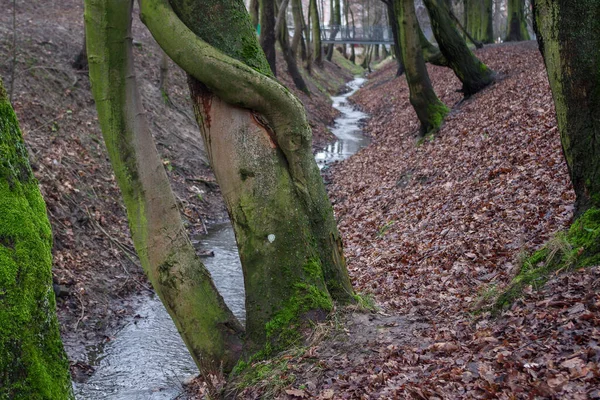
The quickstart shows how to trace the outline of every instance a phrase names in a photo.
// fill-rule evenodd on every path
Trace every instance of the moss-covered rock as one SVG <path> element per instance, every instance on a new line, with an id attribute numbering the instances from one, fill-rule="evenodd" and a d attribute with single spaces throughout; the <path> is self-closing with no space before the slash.
<path id="1" fill-rule="evenodd" d="M 68 364 L 59 333 L 51 275 L 52 260 L 51 256 L 52 236 L 44 202 L 29 164 L 26 150 L 16 117 L 0 80 L 0 399 L 70 399 L 72 395 Z"/>
<path id="2" fill-rule="evenodd" d="M 592 208 L 585 213 L 575 221 L 567 232 L 560 232 L 540 249 L 524 260 L 520 270 L 507 288 L 498 298 L 494 306 L 496 311 L 509 307 L 515 299 L 520 296 L 524 288 L 530 285 L 536 288 L 542 287 L 552 275 L 558 272 L 575 268 L 586 267 L 600 265 L 600 209 Z"/>

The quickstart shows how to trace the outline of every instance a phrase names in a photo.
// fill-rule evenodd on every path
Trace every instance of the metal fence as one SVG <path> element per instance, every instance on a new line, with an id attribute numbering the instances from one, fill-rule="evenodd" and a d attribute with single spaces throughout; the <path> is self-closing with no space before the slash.
<path id="1" fill-rule="evenodd" d="M 321 37 L 322 43 L 371 44 L 394 44 L 392 29 L 390 26 L 377 26 L 355 27 L 342 25 L 340 26 L 321 26 Z"/>

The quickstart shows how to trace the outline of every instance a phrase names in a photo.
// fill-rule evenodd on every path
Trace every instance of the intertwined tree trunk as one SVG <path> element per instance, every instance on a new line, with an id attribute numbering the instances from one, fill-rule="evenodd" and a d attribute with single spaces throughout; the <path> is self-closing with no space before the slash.
<path id="1" fill-rule="evenodd" d="M 298 339 L 297 326 L 305 319 L 316 320 L 332 308 L 331 299 L 350 303 L 354 298 L 332 209 L 311 150 L 311 132 L 302 104 L 287 90 L 271 77 L 263 54 L 258 46 L 248 17 L 244 18 L 244 4 L 240 1 L 209 0 L 193 2 L 172 0 L 172 6 L 165 0 L 141 0 L 142 19 L 160 45 L 190 76 L 190 87 L 200 129 L 215 175 L 223 193 L 236 236 L 245 279 L 247 320 L 245 336 L 248 353 L 261 349 L 268 351 Z M 226 23 L 234 17 L 236 24 Z M 216 14 L 215 3 L 220 5 Z"/>
<path id="2" fill-rule="evenodd" d="M 27 152 L 16 117 L 0 79 L 0 399 L 35 399 L 64 400 L 73 398 L 68 363 L 61 340 L 56 315 L 55 300 L 52 284 L 52 234 L 43 198 L 29 164 Z"/>
<path id="3" fill-rule="evenodd" d="M 397 17 L 400 36 L 400 45 L 405 72 L 410 92 L 410 101 L 421 123 L 421 135 L 436 132 L 440 127 L 444 118 L 449 111 L 447 107 L 441 102 L 433 90 L 422 53 L 421 43 L 419 37 L 419 28 L 413 0 L 395 0 L 394 10 Z"/>
<path id="4" fill-rule="evenodd" d="M 575 216 L 580 215 L 591 208 L 600 208 L 600 70 L 598 62 L 600 58 L 600 3 L 592 0 L 584 0 L 575 2 L 564 0 L 535 0 L 534 5 L 534 24 L 540 49 L 543 55 L 554 100 L 563 150 L 576 195 Z"/>
<path id="5" fill-rule="evenodd" d="M 530 40 L 529 33 L 527 27 L 527 22 L 525 16 L 525 0 L 507 0 L 508 17 L 506 41 L 519 41 Z"/>
<path id="6" fill-rule="evenodd" d="M 201 368 L 209 366 L 230 370 L 236 363 L 242 350 L 241 336 L 243 329 L 226 305 L 214 286 L 209 273 L 201 262 L 185 231 L 170 184 L 147 124 L 136 85 L 131 44 L 131 21 L 132 1 L 114 0 L 85 0 L 86 31 L 90 76 L 99 119 L 110 160 L 126 206 L 129 224 L 134 244 L 142 265 L 153 286 L 172 318 L 195 361 Z"/>
<path id="7" fill-rule="evenodd" d="M 447 5 L 444 0 L 423 0 L 426 6 L 431 20 L 433 31 L 441 51 L 450 66 L 463 85 L 462 90 L 466 97 L 476 93 L 490 84 L 494 81 L 495 74 L 471 52 L 452 23 Z"/>

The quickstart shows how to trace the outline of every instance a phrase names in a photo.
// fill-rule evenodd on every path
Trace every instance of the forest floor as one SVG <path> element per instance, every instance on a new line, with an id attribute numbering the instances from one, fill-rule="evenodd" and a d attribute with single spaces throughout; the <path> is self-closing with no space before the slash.
<path id="1" fill-rule="evenodd" d="M 372 137 L 372 145 L 331 168 L 329 190 L 344 241 L 350 274 L 357 291 L 373 297 L 379 311 L 341 310 L 306 343 L 276 359 L 254 364 L 250 377 L 238 388 L 237 397 L 347 399 L 404 398 L 427 399 L 490 398 L 508 399 L 545 398 L 600 399 L 600 267 L 577 270 L 555 276 L 540 290 L 527 287 L 522 298 L 496 317 L 487 308 L 517 271 L 526 254 L 537 248 L 571 223 L 574 199 L 560 145 L 554 108 L 543 63 L 535 42 L 487 46 L 476 54 L 499 74 L 497 82 L 469 99 L 462 100 L 459 82 L 448 68 L 427 66 L 437 94 L 453 110 L 434 140 L 417 141 L 418 121 L 409 101 L 405 78 L 395 78 L 394 62 L 369 76 L 368 84 L 353 97 L 356 104 L 371 115 L 364 131 Z"/>
<path id="2" fill-rule="evenodd" d="M 74 69 L 71 65 L 83 46 L 83 2 L 76 0 L 60 0 L 49 3 L 16 1 L 16 52 L 13 52 L 12 3 L 5 2 L 0 17 L 0 74 L 8 91 L 12 86 L 13 55 L 16 54 L 15 63 L 13 105 L 17 114 L 30 155 L 30 160 L 46 202 L 54 237 L 53 259 L 53 278 L 62 337 L 71 362 L 74 380 L 85 380 L 95 369 L 88 364 L 87 350 L 110 340 L 119 329 L 132 318 L 143 299 L 153 292 L 140 266 L 130 238 L 124 206 L 111 168 L 98 124 L 87 71 Z M 182 211 L 189 233 L 197 237 L 207 232 L 207 226 L 227 218 L 226 210 L 207 158 L 189 98 L 185 74 L 174 63 L 169 65 L 168 86 L 169 105 L 158 88 L 161 51 L 134 11 L 133 33 L 136 74 L 147 118 Z M 315 149 L 319 149 L 333 137 L 328 129 L 337 113 L 332 107 L 329 95 L 338 92 L 354 74 L 333 63 L 325 62 L 324 68 L 315 68 L 313 76 L 307 81 L 312 97 L 294 89 L 282 59 L 278 61 L 279 77 L 305 104 L 313 131 Z"/>

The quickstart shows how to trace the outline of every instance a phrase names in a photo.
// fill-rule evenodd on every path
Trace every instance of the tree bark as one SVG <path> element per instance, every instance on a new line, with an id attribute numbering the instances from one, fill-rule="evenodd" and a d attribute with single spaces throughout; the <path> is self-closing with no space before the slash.
<path id="1" fill-rule="evenodd" d="M 330 0 L 331 6 L 331 16 L 330 23 L 332 26 L 332 31 L 330 37 L 332 41 L 339 31 L 339 27 L 341 26 L 341 9 L 340 0 Z M 327 55 L 326 57 L 328 61 L 332 60 L 334 48 L 334 44 L 332 43 L 328 45 L 327 51 Z"/>
<path id="2" fill-rule="evenodd" d="M 461 81 L 463 85 L 462 90 L 466 97 L 476 93 L 490 84 L 494 81 L 494 72 L 478 59 L 468 48 L 466 44 L 454 27 L 450 18 L 449 11 L 446 4 L 443 0 L 423 0 L 426 6 L 431 20 L 433 31 L 441 51 L 456 75 Z"/>
<path id="3" fill-rule="evenodd" d="M 278 22 L 279 27 L 278 36 L 278 40 L 282 49 L 283 56 L 287 66 L 288 71 L 296 87 L 297 88 L 310 96 L 310 92 L 298 68 L 296 57 L 290 46 L 289 39 L 289 34 L 286 21 L 286 15 L 283 13 L 281 8 L 279 14 L 281 19 L 281 23 Z M 282 7 L 286 4 L 287 0 L 283 0 Z"/>
<path id="4" fill-rule="evenodd" d="M 273 75 L 277 76 L 276 69 L 276 55 L 275 44 L 276 40 L 275 23 L 276 25 L 275 16 L 275 0 L 259 0 L 261 5 L 260 10 L 260 44 L 263 50 Z"/>
<path id="5" fill-rule="evenodd" d="M 309 0 L 309 7 L 310 17 L 312 25 L 312 36 L 313 52 L 314 62 L 321 68 L 323 64 L 323 52 L 321 42 L 321 32 L 319 16 L 317 2 L 317 0 Z"/>
<path id="6" fill-rule="evenodd" d="M 249 9 L 252 24 L 255 29 L 257 28 L 260 21 L 260 4 L 259 0 L 250 0 Z"/>
<path id="7" fill-rule="evenodd" d="M 421 43 L 419 37 L 419 28 L 413 0 L 395 0 L 394 10 L 397 17 L 400 36 L 400 46 L 402 53 L 402 58 L 410 93 L 410 101 L 421 123 L 420 134 L 423 135 L 436 132 L 440 127 L 444 118 L 449 111 L 447 107 L 441 102 L 433 90 L 423 57 Z"/>
<path id="8" fill-rule="evenodd" d="M 507 31 L 506 41 L 521 41 L 530 40 L 529 33 L 527 27 L 527 23 L 524 10 L 525 6 L 525 0 L 507 0 L 507 7 L 508 21 L 507 25 L 508 33 Z"/>
<path id="9" fill-rule="evenodd" d="M 201 262 L 185 231 L 168 179 L 147 124 L 136 84 L 131 45 L 131 20 L 132 2 L 117 0 L 85 0 L 85 9 L 87 41 L 91 82 L 99 119 L 109 156 L 126 206 L 132 238 L 143 268 L 178 329 L 198 367 L 218 370 L 222 366 L 227 372 L 235 365 L 242 349 L 241 336 L 243 329 L 226 305 L 216 289 L 208 272 Z"/>
<path id="10" fill-rule="evenodd" d="M 301 56 L 302 60 L 306 60 L 306 50 L 304 41 L 302 40 L 303 36 L 303 33 L 306 29 L 306 24 L 304 20 L 304 17 L 302 5 L 302 0 L 292 0 L 292 11 L 294 23 L 294 34 L 292 38 L 291 46 L 290 46 L 295 58 L 297 58 L 298 51 L 298 47 L 301 46 Z"/>
<path id="11" fill-rule="evenodd" d="M 493 0 L 464 0 L 464 9 L 467 22 L 465 28 L 472 38 L 473 44 L 482 43 L 494 43 L 492 11 Z"/>
<path id="12" fill-rule="evenodd" d="M 211 47 L 207 42 L 211 36 L 203 36 L 207 24 L 218 30 L 232 43 L 251 43 L 253 35 L 249 21 L 238 19 L 235 29 L 223 30 L 215 18 L 231 18 L 244 8 L 241 1 L 223 2 L 219 0 L 196 2 L 192 8 L 186 0 L 171 0 L 179 20 L 166 0 L 142 0 L 142 19 L 160 45 L 190 76 L 190 87 L 197 117 L 210 160 L 223 194 L 235 232 L 244 274 L 246 293 L 246 346 L 248 354 L 261 348 L 268 352 L 285 345 L 299 334 L 294 329 L 305 319 L 317 319 L 332 308 L 331 299 L 347 302 L 355 301 L 345 265 L 339 233 L 320 173 L 312 155 L 310 128 L 301 102 L 271 77 L 248 65 L 247 60 L 263 56 L 260 50 L 251 53 L 247 50 L 234 58 L 235 52 L 230 46 Z M 217 16 L 211 12 L 214 2 L 222 5 Z"/>
<path id="13" fill-rule="evenodd" d="M 88 68 L 87 53 L 86 46 L 86 42 L 85 31 L 84 33 L 83 44 L 81 49 L 72 64 L 72 67 L 78 70 L 84 70 Z"/>
<path id="14" fill-rule="evenodd" d="M 600 5 L 597 1 L 587 0 L 573 2 L 565 0 L 534 0 L 534 27 L 539 45 L 546 67 L 554 101 L 563 150 L 576 196 L 575 216 L 579 216 L 591 208 L 600 208 L 600 70 L 597 65 L 600 58 Z"/>
<path id="15" fill-rule="evenodd" d="M 56 313 L 55 299 L 52 284 L 52 234 L 46 211 L 46 207 L 28 160 L 28 156 L 16 116 L 0 78 L 0 147 L 1 151 L 0 166 L 0 399 L 45 399 L 54 400 L 73 399 L 68 361 L 61 341 Z"/>
<path id="16" fill-rule="evenodd" d="M 168 92 L 168 72 L 169 60 L 167 55 L 163 52 L 162 52 L 160 64 L 159 69 L 159 89 L 164 102 L 167 104 L 171 104 Z"/>
<path id="17" fill-rule="evenodd" d="M 405 71 L 404 66 L 402 60 L 402 56 L 400 46 L 400 40 L 398 24 L 398 20 L 394 10 L 394 4 L 393 0 L 383 0 L 386 5 L 388 13 L 388 19 L 390 23 L 394 40 L 393 50 L 397 63 L 398 68 L 396 74 L 397 77 L 401 76 Z"/>

